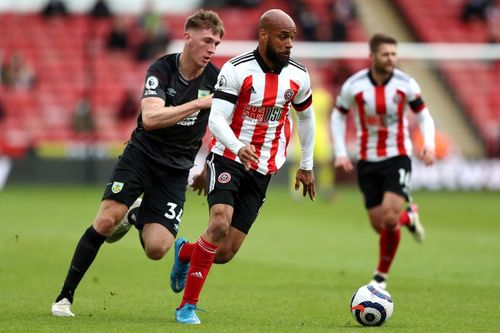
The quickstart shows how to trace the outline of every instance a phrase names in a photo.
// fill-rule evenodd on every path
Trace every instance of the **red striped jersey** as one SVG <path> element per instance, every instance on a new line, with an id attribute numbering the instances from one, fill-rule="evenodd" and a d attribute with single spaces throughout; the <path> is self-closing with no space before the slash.
<path id="1" fill-rule="evenodd" d="M 352 107 L 355 111 L 355 119 L 357 134 L 358 158 L 362 160 L 377 161 L 400 155 L 411 155 L 412 147 L 408 127 L 408 122 L 405 116 L 408 108 L 417 113 L 424 109 L 425 105 L 420 96 L 422 90 L 414 79 L 400 70 L 395 69 L 389 79 L 383 85 L 377 85 L 372 76 L 369 69 L 364 69 L 351 76 L 343 85 L 336 101 L 336 108 L 346 115 Z"/>
<path id="2" fill-rule="evenodd" d="M 292 119 L 290 111 L 291 105 L 298 113 L 306 109 L 312 104 L 312 95 L 310 85 L 310 78 L 305 66 L 290 58 L 288 66 L 284 67 L 279 71 L 274 72 L 267 66 L 257 50 L 236 57 L 225 63 L 219 75 L 214 98 L 219 98 L 234 104 L 232 115 L 229 125 L 238 139 L 246 145 L 251 144 L 255 146 L 259 160 L 258 164 L 254 164 L 250 167 L 262 174 L 273 174 L 285 163 L 286 153 L 292 131 Z M 239 162 L 239 158 L 214 137 L 212 141 L 212 152 Z"/>

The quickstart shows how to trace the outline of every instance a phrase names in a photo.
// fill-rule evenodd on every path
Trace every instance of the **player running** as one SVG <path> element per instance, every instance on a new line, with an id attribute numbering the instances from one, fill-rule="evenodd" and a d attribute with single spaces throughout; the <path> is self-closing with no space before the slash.
<path id="1" fill-rule="evenodd" d="M 422 242 L 425 236 L 424 229 L 419 219 L 417 206 L 411 203 L 410 185 L 412 146 L 408 129 L 408 122 L 405 116 L 409 107 L 417 115 L 420 129 L 424 138 L 424 146 L 418 155 L 428 167 L 434 163 L 434 141 L 435 131 L 433 118 L 421 97 L 421 90 L 416 81 L 407 74 L 395 68 L 397 57 L 397 42 L 394 38 L 377 33 L 369 41 L 371 64 L 370 68 L 362 70 L 353 75 L 343 84 L 332 115 L 332 131 L 334 140 L 335 166 L 349 172 L 353 171 L 353 166 L 347 154 L 345 141 L 346 123 L 346 115 L 352 107 L 355 111 L 357 134 L 358 157 L 357 174 L 359 186 L 363 194 L 371 225 L 380 236 L 379 247 L 379 262 L 371 283 L 375 283 L 385 289 L 389 270 L 396 253 L 400 239 L 400 226 L 406 225 L 417 241 Z M 410 202 L 408 209 L 404 210 L 404 202 Z"/>
<path id="2" fill-rule="evenodd" d="M 110 241 L 117 241 L 129 228 L 132 221 L 140 231 L 141 243 L 148 258 L 155 260 L 161 259 L 171 247 L 177 234 L 182 216 L 189 171 L 202 142 L 207 126 L 212 99 L 212 95 L 219 71 L 210 61 L 224 33 L 223 23 L 215 12 L 200 10 L 186 19 L 184 37 L 184 47 L 182 52 L 166 55 L 157 60 L 147 71 L 141 103 L 141 112 L 131 139 L 116 165 L 106 186 L 100 207 L 94 222 L 84 233 L 77 246 L 61 291 L 52 307 L 52 315 L 57 316 L 74 316 L 71 310 L 76 288 L 95 258 L 103 242 L 111 235 Z M 136 199 L 143 193 L 142 205 L 140 199 Z M 114 230 L 121 220 L 120 227 Z M 128 207 L 132 208 L 127 215 Z"/>
<path id="3" fill-rule="evenodd" d="M 299 137 L 302 149 L 300 165 L 296 175 L 295 190 L 303 184 L 303 195 L 308 194 L 312 201 L 315 197 L 313 166 L 314 131 L 314 117 L 309 75 L 305 67 L 290 57 L 296 30 L 293 20 L 283 11 L 274 9 L 265 12 L 259 21 L 258 46 L 256 50 L 238 56 L 225 63 L 218 78 L 209 123 L 209 127 L 214 137 L 211 153 L 208 158 L 208 181 L 209 225 L 196 242 L 190 243 L 180 239 L 176 241 L 175 264 L 172 274 L 172 290 L 181 291 L 185 287 L 182 300 L 175 312 L 176 321 L 185 324 L 201 324 L 196 312 L 199 296 L 213 262 L 226 263 L 234 257 L 244 241 L 265 199 L 267 188 L 273 174 L 284 164 L 292 127 L 291 106 L 297 111 Z"/>

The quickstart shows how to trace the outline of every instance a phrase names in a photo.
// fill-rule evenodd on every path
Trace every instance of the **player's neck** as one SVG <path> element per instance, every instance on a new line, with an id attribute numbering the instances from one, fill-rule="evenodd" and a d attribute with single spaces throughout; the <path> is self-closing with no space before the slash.
<path id="1" fill-rule="evenodd" d="M 199 66 L 183 52 L 180 57 L 178 66 L 179 68 L 179 72 L 184 79 L 189 81 L 194 79 L 200 75 L 203 71 L 204 67 Z"/>
<path id="2" fill-rule="evenodd" d="M 370 72 L 373 79 L 377 85 L 382 85 L 386 83 L 388 79 L 392 76 L 392 71 L 391 73 L 383 72 L 378 71 L 371 67 Z"/>

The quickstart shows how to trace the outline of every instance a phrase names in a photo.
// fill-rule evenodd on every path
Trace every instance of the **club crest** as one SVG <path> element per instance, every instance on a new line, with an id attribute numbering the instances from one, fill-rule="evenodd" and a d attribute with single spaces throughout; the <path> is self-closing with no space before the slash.
<path id="1" fill-rule="evenodd" d="M 218 182 L 222 184 L 226 184 L 226 183 L 230 182 L 231 178 L 231 175 L 227 172 L 222 172 L 218 177 Z"/>
<path id="2" fill-rule="evenodd" d="M 121 192 L 122 188 L 123 190 L 124 183 L 120 182 L 115 182 L 117 181 L 113 182 L 111 189 L 113 193 L 116 193 L 114 194 Z"/>

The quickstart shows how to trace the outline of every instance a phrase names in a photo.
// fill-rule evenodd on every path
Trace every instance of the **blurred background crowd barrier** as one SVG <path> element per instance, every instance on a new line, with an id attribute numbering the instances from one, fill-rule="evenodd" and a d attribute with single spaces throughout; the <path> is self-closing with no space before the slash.
<path id="1" fill-rule="evenodd" d="M 415 188 L 500 190 L 500 10 L 498 1 L 442 0 L 376 0 L 205 0 L 142 0 L 65 0 L 0 0 L 0 186 L 6 183 L 99 183 L 104 180 L 135 126 L 145 71 L 154 59 L 167 52 L 179 52 L 182 47 L 183 25 L 187 16 L 200 7 L 216 10 L 224 21 L 226 32 L 214 61 L 219 67 L 231 57 L 256 47 L 256 25 L 262 12 L 271 8 L 282 8 L 297 22 L 298 34 L 292 55 L 306 65 L 311 73 L 321 137 L 316 141 L 329 153 L 325 158 L 327 167 L 331 166 L 331 140 L 328 134 L 330 112 L 341 85 L 348 76 L 368 65 L 368 39 L 374 32 L 385 32 L 399 39 L 400 67 L 415 77 L 422 87 L 423 95 L 435 119 L 438 132 L 437 143 L 439 160 L 436 167 L 424 169 L 416 162 L 413 182 Z M 349 147 L 352 157 L 356 155 L 353 120 L 349 119 Z M 412 117 L 411 132 L 417 147 L 421 141 L 416 123 Z M 353 182 L 352 177 L 338 173 L 336 182 Z M 278 176 L 278 182 L 286 182 L 288 176 Z"/>

